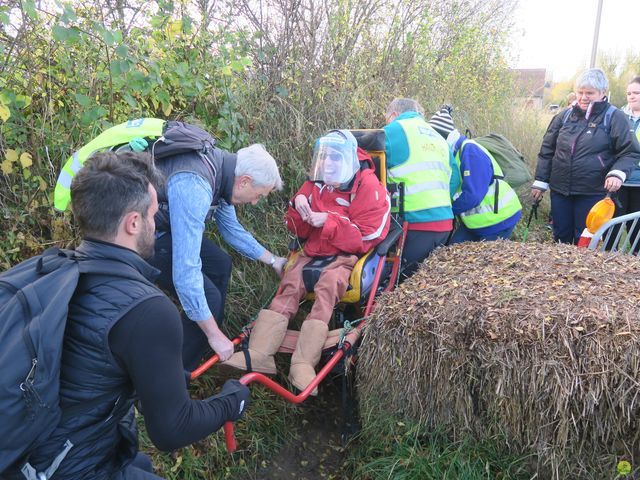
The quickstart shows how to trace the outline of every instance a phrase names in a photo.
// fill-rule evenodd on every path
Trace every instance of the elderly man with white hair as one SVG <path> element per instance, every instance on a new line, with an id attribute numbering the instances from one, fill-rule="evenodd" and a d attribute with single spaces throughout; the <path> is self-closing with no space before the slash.
<path id="1" fill-rule="evenodd" d="M 150 263 L 162 272 L 157 281 L 160 286 L 177 295 L 184 310 L 183 362 L 187 370 L 193 370 L 210 346 L 223 362 L 233 354 L 233 344 L 220 329 L 223 319 L 225 297 L 232 266 L 231 257 L 204 235 L 207 221 L 214 220 L 223 239 L 243 256 L 269 264 L 280 276 L 286 260 L 273 254 L 256 240 L 238 221 L 234 205 L 255 204 L 271 192 L 282 188 L 282 183 L 276 162 L 262 145 L 255 144 L 239 150 L 236 155 L 214 147 L 205 157 L 194 150 L 157 160 L 155 164 L 165 177 L 165 185 L 158 190 L 159 211 L 156 215 L 156 237 L 155 254 Z"/>
<path id="2" fill-rule="evenodd" d="M 626 115 L 608 102 L 608 81 L 602 70 L 593 68 L 583 72 L 576 81 L 576 101 L 573 105 L 558 113 L 552 120 L 543 139 L 538 158 L 535 178 L 531 192 L 534 200 L 540 200 L 546 190 L 551 189 L 551 207 L 555 240 L 564 243 L 576 243 L 585 227 L 586 216 L 593 205 L 607 194 L 618 191 L 632 170 L 640 161 L 640 148 L 631 131 Z"/>

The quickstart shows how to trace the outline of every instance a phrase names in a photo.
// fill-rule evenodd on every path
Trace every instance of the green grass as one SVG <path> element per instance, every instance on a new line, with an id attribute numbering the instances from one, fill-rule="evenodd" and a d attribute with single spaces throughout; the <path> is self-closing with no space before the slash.
<path id="1" fill-rule="evenodd" d="M 462 479 L 467 480 L 514 479 L 528 479 L 526 457 L 519 457 L 507 454 L 497 446 L 503 443 L 498 439 L 492 443 L 480 443 L 469 438 L 453 442 L 442 431 L 429 431 L 398 419 L 385 419 L 377 418 L 365 426 L 355 442 L 349 462 L 353 474 L 349 477 L 355 480 L 366 480 L 389 479 L 399 480 Z"/>
<path id="2" fill-rule="evenodd" d="M 169 453 L 158 452 L 147 436 L 142 419 L 138 418 L 141 450 L 151 456 L 157 474 L 169 480 L 213 480 L 231 478 L 253 478 L 262 461 L 275 453 L 293 434 L 288 427 L 293 417 L 298 414 L 294 406 L 281 400 L 261 386 L 252 386 L 251 405 L 243 419 L 235 424 L 235 433 L 238 446 L 237 452 L 232 455 L 227 452 L 223 429 L 192 445 Z M 192 398 L 206 398 L 216 393 L 227 378 L 216 376 L 215 367 L 213 372 L 207 373 L 194 382 L 190 390 Z"/>

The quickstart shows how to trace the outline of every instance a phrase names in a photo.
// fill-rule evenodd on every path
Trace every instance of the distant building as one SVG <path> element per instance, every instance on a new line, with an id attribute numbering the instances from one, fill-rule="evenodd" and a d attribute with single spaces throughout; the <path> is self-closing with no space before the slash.
<path id="1" fill-rule="evenodd" d="M 522 103 L 525 107 L 543 108 L 545 96 L 549 91 L 551 84 L 551 74 L 545 69 L 512 69 L 514 75 L 516 96 Z"/>

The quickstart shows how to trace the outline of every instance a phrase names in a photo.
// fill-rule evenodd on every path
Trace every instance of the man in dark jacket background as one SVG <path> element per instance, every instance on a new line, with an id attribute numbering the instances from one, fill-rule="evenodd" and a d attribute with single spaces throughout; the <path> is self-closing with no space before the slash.
<path id="1" fill-rule="evenodd" d="M 114 272 L 110 274 L 83 274 L 70 304 L 60 371 L 60 401 L 63 417 L 53 434 L 29 453 L 28 462 L 38 472 L 45 471 L 63 450 L 66 438 L 82 438 L 66 452 L 53 477 L 58 480 L 109 479 L 159 479 L 152 472 L 150 459 L 138 451 L 137 433 L 133 408 L 134 398 L 139 398 L 149 437 L 158 448 L 165 450 L 180 448 L 203 438 L 220 428 L 226 421 L 238 419 L 248 406 L 249 390 L 234 379 L 225 383 L 220 394 L 198 402 L 189 398 L 182 360 L 182 325 L 179 313 L 173 304 L 152 282 L 159 272 L 144 260 L 153 254 L 155 238 L 155 215 L 158 209 L 156 190 L 158 176 L 148 154 L 106 152 L 96 155 L 87 162 L 71 183 L 72 211 L 84 239 L 77 251 L 81 261 L 99 262 L 100 270 Z M 9 478 L 26 478 L 16 470 Z"/>

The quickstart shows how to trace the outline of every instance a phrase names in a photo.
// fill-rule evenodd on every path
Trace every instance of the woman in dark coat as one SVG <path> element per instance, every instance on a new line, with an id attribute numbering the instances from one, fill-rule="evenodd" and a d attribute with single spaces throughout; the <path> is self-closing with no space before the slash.
<path id="1" fill-rule="evenodd" d="M 586 216 L 592 206 L 609 192 L 616 192 L 640 160 L 640 148 L 636 139 L 632 135 L 626 115 L 607 101 L 608 81 L 601 69 L 588 69 L 576 81 L 576 90 L 577 99 L 574 105 L 558 113 L 552 120 L 546 131 L 539 154 L 535 177 L 531 193 L 534 200 L 539 200 L 547 189 L 551 189 L 551 206 L 555 240 L 564 243 L 576 243 L 585 226 Z"/>

